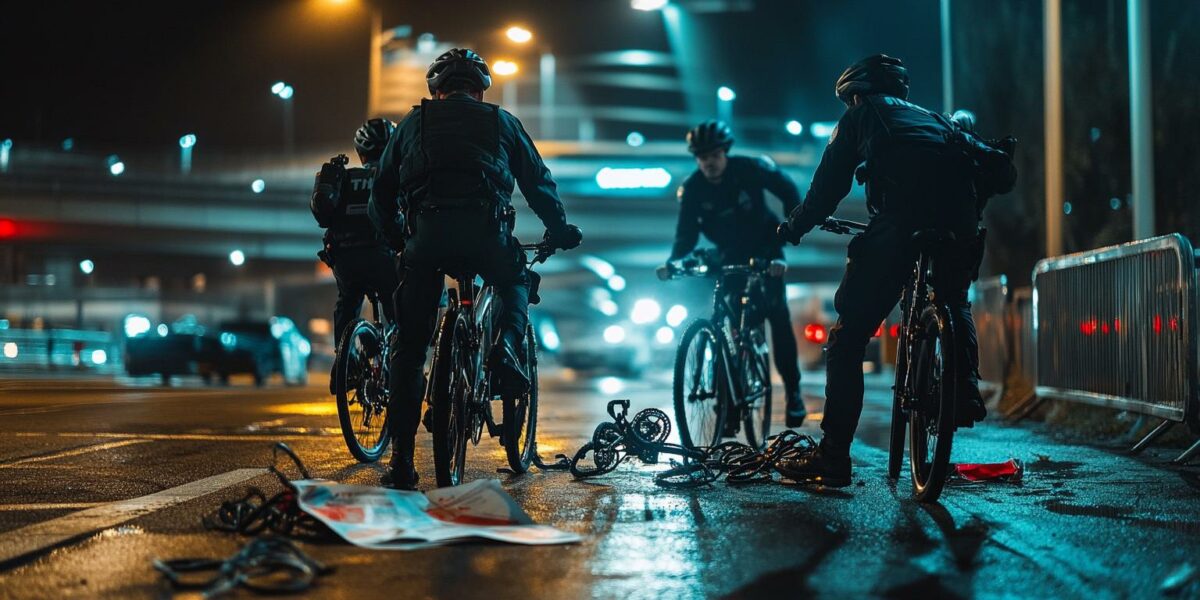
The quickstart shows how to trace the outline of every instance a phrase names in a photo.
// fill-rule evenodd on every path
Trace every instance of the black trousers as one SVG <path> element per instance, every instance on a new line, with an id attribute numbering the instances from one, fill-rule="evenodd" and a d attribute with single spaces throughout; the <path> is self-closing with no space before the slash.
<path id="1" fill-rule="evenodd" d="M 333 264 L 332 268 L 338 288 L 338 296 L 334 309 L 334 340 L 336 349 L 347 325 L 359 317 L 363 301 L 369 292 L 374 292 L 378 297 L 385 316 L 389 322 L 394 322 L 395 313 L 392 299 L 399 282 L 395 261 L 391 252 L 385 248 L 373 246 L 334 249 L 332 254 Z"/>
<path id="2" fill-rule="evenodd" d="M 822 448 L 831 455 L 844 456 L 848 454 L 863 407 L 864 384 L 862 367 L 866 347 L 873 333 L 899 301 L 904 285 L 909 281 L 917 254 L 910 241 L 912 229 L 878 218 L 872 221 L 866 232 L 856 236 L 850 244 L 846 271 L 834 298 L 839 320 L 831 330 L 825 352 L 827 372 L 826 402 L 822 427 L 824 434 Z M 941 274 L 934 284 L 937 295 L 947 298 L 962 342 L 957 362 L 960 376 L 969 382 L 966 393 L 978 395 L 978 343 L 966 293 L 978 265 L 978 257 L 964 248 L 963 252 L 948 253 L 947 264 L 939 264 Z"/>
<path id="3" fill-rule="evenodd" d="M 436 324 L 437 313 L 444 286 L 444 275 L 467 272 L 480 275 L 495 291 L 499 299 L 498 333 L 520 345 L 528 322 L 529 280 L 522 254 L 511 235 L 497 226 L 490 216 L 464 211 L 431 216 L 416 216 L 414 231 L 405 248 L 403 278 L 394 298 L 399 316 L 398 342 L 391 358 L 389 424 L 395 451 L 411 456 L 418 427 L 424 386 L 423 369 Z"/>
<path id="4" fill-rule="evenodd" d="M 792 326 L 791 316 L 786 299 L 785 286 L 782 279 L 770 278 L 765 283 L 766 318 L 769 323 L 770 333 L 775 366 L 785 386 L 790 401 L 794 395 L 798 398 L 800 379 L 797 344 Z M 788 406 L 793 410 L 800 408 Z"/>

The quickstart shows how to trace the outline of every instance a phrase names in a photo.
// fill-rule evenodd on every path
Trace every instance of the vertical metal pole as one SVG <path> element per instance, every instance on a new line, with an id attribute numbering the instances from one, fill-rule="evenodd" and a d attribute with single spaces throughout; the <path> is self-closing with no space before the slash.
<path id="1" fill-rule="evenodd" d="M 285 153 L 289 159 L 294 155 L 295 138 L 294 131 L 294 125 L 293 102 L 291 98 L 283 99 L 284 141 L 284 147 Z"/>
<path id="2" fill-rule="evenodd" d="M 1063 117 L 1061 51 L 1061 0 L 1044 0 L 1044 100 L 1046 253 L 1047 257 L 1063 254 L 1062 226 L 1064 193 L 1063 170 Z"/>
<path id="3" fill-rule="evenodd" d="M 950 115 L 954 110 L 953 77 L 952 44 L 951 0 L 940 0 L 941 67 L 942 71 L 943 103 L 943 111 Z"/>
<path id="4" fill-rule="evenodd" d="M 554 129 L 556 94 L 556 58 L 552 53 L 546 52 L 541 54 L 539 63 L 540 75 L 540 85 L 539 89 L 540 99 L 540 138 L 545 139 L 554 139 L 555 134 Z"/>
<path id="5" fill-rule="evenodd" d="M 371 12 L 371 44 L 369 58 L 369 81 L 368 96 L 367 117 L 372 118 L 378 114 L 379 106 L 379 90 L 382 65 L 382 10 L 378 7 L 372 7 Z"/>
<path id="6" fill-rule="evenodd" d="M 1155 196 L 1150 47 L 1150 29 L 1149 0 L 1128 0 L 1128 21 L 1130 97 L 1131 151 L 1133 234 L 1135 239 L 1146 239 L 1155 235 Z"/>

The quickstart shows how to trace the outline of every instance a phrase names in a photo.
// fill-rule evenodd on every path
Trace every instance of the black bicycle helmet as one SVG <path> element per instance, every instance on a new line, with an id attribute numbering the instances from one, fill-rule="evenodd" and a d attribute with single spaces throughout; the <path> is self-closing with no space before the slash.
<path id="1" fill-rule="evenodd" d="M 355 133 L 354 142 L 355 147 L 359 154 L 370 159 L 378 158 L 387 144 L 394 129 L 393 123 L 386 119 L 377 118 L 366 121 Z"/>
<path id="2" fill-rule="evenodd" d="M 686 138 L 689 152 L 695 155 L 711 151 L 721 147 L 727 150 L 731 147 L 735 140 L 729 125 L 722 121 L 710 120 L 703 122 L 688 132 Z"/>
<path id="3" fill-rule="evenodd" d="M 480 91 L 486 91 L 491 85 L 491 77 L 489 67 L 482 57 L 472 50 L 455 48 L 440 55 L 430 66 L 426 75 L 428 87 L 431 94 L 435 94 L 449 82 L 464 80 Z"/>
<path id="4" fill-rule="evenodd" d="M 880 93 L 892 95 L 903 99 L 907 98 L 909 87 L 909 76 L 900 59 L 881 54 L 862 59 L 846 69 L 837 80 L 835 91 L 837 98 L 847 105 L 851 103 L 853 96 Z"/>

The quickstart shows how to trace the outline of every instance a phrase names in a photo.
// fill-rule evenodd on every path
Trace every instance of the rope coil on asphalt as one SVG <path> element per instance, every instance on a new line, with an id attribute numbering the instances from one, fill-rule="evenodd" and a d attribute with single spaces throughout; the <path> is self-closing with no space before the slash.
<path id="1" fill-rule="evenodd" d="M 319 538 L 325 537 L 326 529 L 319 521 L 300 510 L 296 497 L 296 491 L 290 479 L 278 465 L 281 452 L 291 461 L 302 479 L 311 479 L 310 474 L 301 460 L 287 444 L 280 442 L 274 445 L 272 451 L 272 464 L 267 470 L 276 477 L 284 489 L 270 498 L 258 488 L 250 487 L 241 498 L 225 501 L 211 513 L 202 517 L 201 522 L 206 529 L 253 536 L 265 532 L 294 537 Z"/>
<path id="2" fill-rule="evenodd" d="M 310 589 L 318 577 L 332 572 L 333 568 L 325 565 L 310 557 L 289 540 L 279 537 L 269 536 L 251 540 L 233 556 L 225 560 L 191 558 L 153 561 L 153 566 L 175 590 L 189 590 L 202 591 L 205 598 L 216 597 L 233 591 L 240 587 L 262 594 L 278 594 L 297 593 Z M 214 572 L 212 577 L 203 577 L 196 574 Z"/>
<path id="3" fill-rule="evenodd" d="M 691 448 L 665 442 L 671 431 L 670 419 L 663 411 L 651 408 L 640 411 L 630 421 L 625 418 L 630 404 L 628 400 L 612 400 L 607 409 L 613 420 L 598 424 L 590 441 L 586 443 L 570 458 L 563 454 L 557 454 L 555 463 L 543 464 L 539 456 L 534 463 L 546 470 L 569 470 L 576 479 L 592 478 L 609 473 L 631 457 L 636 457 L 646 464 L 657 464 L 660 454 L 677 455 L 683 460 L 669 459 L 670 468 L 655 474 L 655 484 L 669 488 L 686 488 L 708 485 L 724 477 L 727 484 L 747 484 L 773 481 L 774 468 L 782 460 L 799 458 L 813 451 L 817 445 L 812 437 L 790 430 L 769 437 L 765 448 L 760 450 L 743 443 L 730 441 L 707 447 Z"/>

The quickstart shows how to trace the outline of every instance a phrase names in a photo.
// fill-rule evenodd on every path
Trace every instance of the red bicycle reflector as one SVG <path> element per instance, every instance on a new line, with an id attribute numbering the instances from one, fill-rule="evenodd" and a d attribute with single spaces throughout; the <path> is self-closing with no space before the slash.
<path id="1" fill-rule="evenodd" d="M 804 328 L 804 336 L 807 341 L 814 343 L 823 343 L 827 337 L 827 332 L 825 327 L 818 323 L 809 323 Z"/>

